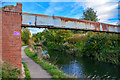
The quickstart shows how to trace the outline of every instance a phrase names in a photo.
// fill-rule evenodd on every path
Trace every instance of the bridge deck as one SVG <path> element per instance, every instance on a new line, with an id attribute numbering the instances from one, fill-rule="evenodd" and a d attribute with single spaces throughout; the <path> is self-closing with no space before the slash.
<path id="1" fill-rule="evenodd" d="M 68 29 L 81 30 L 90 31 L 105 32 L 120 33 L 120 27 L 116 25 L 114 25 L 102 23 L 90 21 L 77 19 L 72 18 L 60 17 L 56 16 L 52 16 L 37 14 L 26 13 L 22 13 L 22 27 L 30 27 L 43 28 L 58 29 Z"/>

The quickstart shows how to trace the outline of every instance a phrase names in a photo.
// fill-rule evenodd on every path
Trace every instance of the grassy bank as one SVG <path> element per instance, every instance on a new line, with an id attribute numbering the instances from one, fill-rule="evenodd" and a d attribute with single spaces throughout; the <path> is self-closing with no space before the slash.
<path id="1" fill-rule="evenodd" d="M 25 75 L 25 79 L 30 79 L 31 78 L 29 69 L 28 68 L 26 64 L 27 63 L 22 62 L 22 63 L 24 67 Z"/>
<path id="2" fill-rule="evenodd" d="M 38 59 L 37 54 L 33 54 L 33 53 L 29 51 L 28 47 L 26 47 L 25 50 L 25 52 L 27 55 L 28 56 L 37 63 L 45 70 L 53 77 L 51 78 L 73 78 L 68 75 L 59 70 L 56 66 L 42 59 Z"/>
<path id="3" fill-rule="evenodd" d="M 16 78 L 16 79 L 21 77 L 21 73 L 20 70 L 19 70 L 16 68 L 11 64 L 7 62 L 4 62 L 2 65 L 2 79 L 15 78 Z"/>
<path id="4" fill-rule="evenodd" d="M 21 47 L 26 46 L 24 43 L 22 46 L 21 44 Z"/>

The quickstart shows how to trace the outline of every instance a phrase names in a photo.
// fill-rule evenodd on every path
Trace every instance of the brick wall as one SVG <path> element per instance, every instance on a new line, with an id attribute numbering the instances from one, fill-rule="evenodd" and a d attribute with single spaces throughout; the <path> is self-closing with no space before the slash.
<path id="1" fill-rule="evenodd" d="M 5 6 L 3 11 L 2 12 L 2 59 L 3 61 L 7 61 L 11 63 L 16 67 L 21 70 L 21 23 L 22 23 L 21 21 L 22 15 L 19 13 L 22 12 L 22 4 L 18 3 L 17 4 L 16 6 L 10 5 Z"/>
<path id="2" fill-rule="evenodd" d="M 2 54 L 2 13 L 0 9 L 0 64 L 1 66 Z M 0 6 L 1 8 L 1 4 Z"/>

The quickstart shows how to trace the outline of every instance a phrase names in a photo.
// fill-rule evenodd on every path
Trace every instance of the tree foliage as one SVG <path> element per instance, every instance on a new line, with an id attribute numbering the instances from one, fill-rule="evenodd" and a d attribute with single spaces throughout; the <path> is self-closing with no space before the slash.
<path id="1" fill-rule="evenodd" d="M 64 30 L 56 29 L 52 30 L 48 29 L 49 30 L 46 30 L 40 33 L 38 33 L 34 35 L 33 34 L 33 38 L 36 38 L 33 40 L 37 43 L 38 43 L 42 40 L 46 40 L 42 43 L 50 49 L 59 49 L 59 51 L 61 47 L 61 51 L 63 49 L 63 45 L 66 41 L 67 42 L 68 37 L 72 36 L 72 31 L 70 30 Z"/>
<path id="2" fill-rule="evenodd" d="M 21 37 L 22 41 L 26 44 L 29 44 L 29 40 L 31 35 L 30 31 L 26 28 L 22 31 L 21 32 Z"/>
<path id="3" fill-rule="evenodd" d="M 86 8 L 88 9 L 84 12 L 83 13 L 83 18 L 84 20 L 88 20 L 97 22 L 99 19 L 96 17 L 99 17 L 95 14 L 98 12 L 96 12 L 91 8 Z"/>
<path id="4" fill-rule="evenodd" d="M 117 39 L 119 38 L 115 35 L 110 36 L 112 35 L 109 34 L 106 34 L 102 35 L 104 34 L 100 35 L 98 34 L 96 35 L 92 36 L 94 37 L 89 37 L 85 43 L 85 46 L 83 48 L 82 53 L 88 56 L 93 56 L 99 61 L 110 62 L 111 63 L 118 64 L 119 63 L 118 58 L 118 50 L 119 50 L 118 46 L 119 48 L 118 41 Z"/>
<path id="5" fill-rule="evenodd" d="M 36 44 L 37 43 L 41 41 L 39 40 L 42 40 L 42 33 L 36 33 L 38 34 L 33 34 L 32 38 Z"/>
<path id="6" fill-rule="evenodd" d="M 44 37 L 48 40 L 46 41 L 50 40 L 48 41 L 53 41 L 57 44 L 66 42 L 67 38 L 71 36 L 72 34 L 73 33 L 69 30 L 48 30 L 45 32 L 45 36 Z"/>

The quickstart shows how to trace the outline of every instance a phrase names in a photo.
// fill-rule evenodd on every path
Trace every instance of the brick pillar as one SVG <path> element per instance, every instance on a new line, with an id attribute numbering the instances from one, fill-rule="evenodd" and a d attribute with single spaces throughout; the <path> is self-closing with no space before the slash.
<path id="1" fill-rule="evenodd" d="M 2 56 L 2 11 L 0 9 L 0 64 L 1 66 Z M 0 7 L 2 7 L 1 3 L 2 4 L 0 1 Z M 0 69 L 1 71 L 1 67 Z M 0 74 L 1 74 L 1 73 L 0 72 Z"/>
<path id="2" fill-rule="evenodd" d="M 21 22 L 22 14 L 21 16 L 22 8 L 22 4 L 18 3 L 17 4 L 16 6 L 10 5 L 8 5 L 2 8 L 4 9 L 2 12 L 2 60 L 5 61 L 9 62 L 19 69 L 21 70 L 22 69 L 21 62 L 21 26 L 22 20 Z"/>

